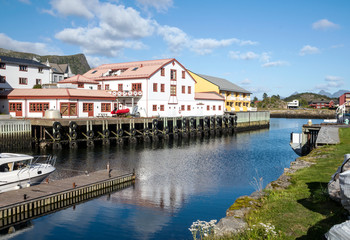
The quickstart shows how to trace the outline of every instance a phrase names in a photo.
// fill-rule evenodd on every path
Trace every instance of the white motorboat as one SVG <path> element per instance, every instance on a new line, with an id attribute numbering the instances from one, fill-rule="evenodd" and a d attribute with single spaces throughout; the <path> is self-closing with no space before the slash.
<path id="1" fill-rule="evenodd" d="M 54 166 L 56 160 L 56 156 L 32 156 L 24 154 L 8 153 L 0 153 L 0 193 L 12 190 L 14 190 L 34 185 L 39 184 L 45 179 L 53 172 L 56 170 Z"/>

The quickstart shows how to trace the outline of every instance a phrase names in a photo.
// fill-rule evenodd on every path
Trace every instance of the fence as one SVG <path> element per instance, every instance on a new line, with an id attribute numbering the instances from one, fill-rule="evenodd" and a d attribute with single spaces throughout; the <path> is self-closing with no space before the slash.
<path id="1" fill-rule="evenodd" d="M 31 124 L 29 120 L 0 120 L 0 147 L 2 151 L 6 149 L 30 148 L 31 148 L 31 134 L 32 130 L 31 129 Z"/>

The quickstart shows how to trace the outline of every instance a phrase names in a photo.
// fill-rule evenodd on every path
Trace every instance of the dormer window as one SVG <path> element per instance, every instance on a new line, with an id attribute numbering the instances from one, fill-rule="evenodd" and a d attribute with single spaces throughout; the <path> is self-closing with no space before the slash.
<path id="1" fill-rule="evenodd" d="M 38 73 L 43 73 L 43 68 L 41 67 L 38 68 Z"/>

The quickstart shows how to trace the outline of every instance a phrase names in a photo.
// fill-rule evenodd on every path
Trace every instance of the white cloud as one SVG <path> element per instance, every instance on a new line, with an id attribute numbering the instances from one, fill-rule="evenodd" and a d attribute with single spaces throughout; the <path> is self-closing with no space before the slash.
<path id="1" fill-rule="evenodd" d="M 333 76 L 330 75 L 326 76 L 325 79 L 324 79 L 326 83 L 322 83 L 315 86 L 316 89 L 327 90 L 331 89 L 332 88 L 338 88 L 344 85 L 344 80 L 343 78 L 338 76 Z"/>
<path id="2" fill-rule="evenodd" d="M 333 45 L 330 47 L 334 49 L 335 48 L 340 48 L 344 47 L 344 44 L 338 44 L 337 45 Z"/>
<path id="3" fill-rule="evenodd" d="M 72 8 L 71 0 L 51 0 L 52 9 L 44 11 L 55 16 L 61 15 L 68 16 L 75 16 L 92 19 L 94 24 L 89 24 L 86 26 L 73 27 L 64 29 L 56 34 L 55 37 L 63 42 L 75 45 L 80 46 L 83 52 L 87 54 L 94 55 L 101 54 L 105 56 L 115 56 L 120 55 L 125 48 L 138 49 L 142 49 L 146 47 L 142 42 L 143 38 L 153 36 L 155 33 L 163 39 L 172 55 L 177 55 L 182 51 L 187 49 L 197 54 L 202 55 L 212 53 L 215 49 L 229 46 L 235 44 L 240 46 L 255 45 L 259 43 L 249 40 L 241 40 L 236 38 L 222 39 L 219 40 L 210 38 L 193 38 L 179 28 L 165 25 L 160 25 L 153 19 L 142 17 L 138 11 L 130 7 L 126 7 L 112 2 L 102 2 L 98 0 L 75 0 Z M 163 0 L 159 1 L 153 0 L 138 0 L 139 4 L 150 6 L 160 9 L 165 9 L 173 4 L 173 0 Z M 249 53 L 245 58 L 251 58 L 253 53 Z M 80 8 L 77 6 L 84 6 Z"/>
<path id="4" fill-rule="evenodd" d="M 320 53 L 320 50 L 316 47 L 308 45 L 306 45 L 300 50 L 299 55 L 302 56 L 303 56 L 311 54 L 316 54 Z"/>
<path id="5" fill-rule="evenodd" d="M 251 51 L 245 53 L 241 53 L 238 51 L 231 51 L 230 50 L 229 55 L 232 59 L 240 60 L 238 59 L 243 60 L 251 60 L 259 58 L 259 54 L 257 54 Z"/>
<path id="6" fill-rule="evenodd" d="M 173 0 L 136 0 L 138 3 L 147 8 L 151 7 L 155 8 L 158 12 L 164 12 L 168 10 L 169 8 L 173 6 Z"/>
<path id="7" fill-rule="evenodd" d="M 318 30 L 324 30 L 335 29 L 339 28 L 339 25 L 336 24 L 326 19 L 322 19 L 318 21 L 313 23 L 312 26 L 313 29 Z"/>
<path id="8" fill-rule="evenodd" d="M 59 15 L 70 16 L 75 16 L 87 18 L 89 19 L 94 17 L 92 10 L 95 6 L 99 4 L 98 0 L 73 0 L 75 1 L 69 0 L 51 0 L 50 4 L 52 5 L 53 9 L 57 11 Z"/>
<path id="9" fill-rule="evenodd" d="M 273 67 L 284 66 L 289 65 L 289 63 L 285 61 L 275 61 L 273 62 L 269 62 L 262 64 L 262 67 Z"/>
<path id="10" fill-rule="evenodd" d="M 240 84 L 245 85 L 250 85 L 252 83 L 250 79 L 247 78 L 243 80 L 240 82 Z"/>
<path id="11" fill-rule="evenodd" d="M 2 33 L 0 33 L 0 48 L 3 48 L 15 51 L 24 52 L 34 53 L 39 55 L 60 54 L 61 52 L 57 50 L 51 49 L 48 45 L 43 43 L 23 42 L 15 40 Z"/>

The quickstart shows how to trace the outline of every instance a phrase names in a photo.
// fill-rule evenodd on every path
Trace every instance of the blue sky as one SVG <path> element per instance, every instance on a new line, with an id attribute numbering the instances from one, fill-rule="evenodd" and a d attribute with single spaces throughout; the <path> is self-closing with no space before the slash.
<path id="1" fill-rule="evenodd" d="M 187 68 L 194 72 L 224 78 L 250 91 L 260 98 L 265 91 L 269 96 L 278 94 L 284 98 L 295 92 L 317 92 L 324 90 L 333 93 L 340 89 L 350 90 L 350 69 L 349 65 L 350 51 L 350 14 L 350 0 L 284 0 L 222 0 L 216 1 L 204 0 L 123 0 L 0 0 L 1 27 L 0 32 L 0 48 L 36 53 L 41 55 L 54 54 L 62 55 L 85 54 L 91 67 L 106 63 L 113 63 L 174 57 Z"/>

